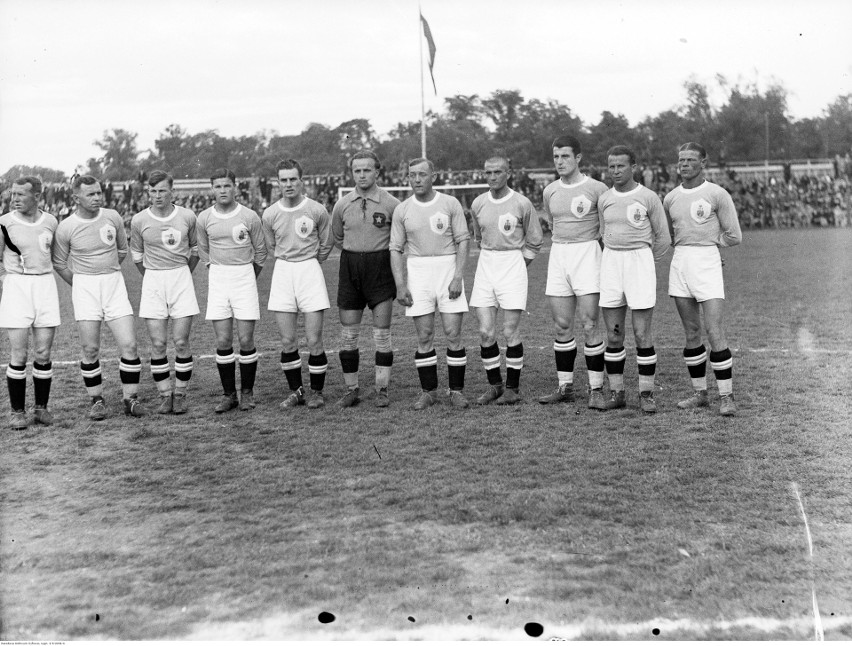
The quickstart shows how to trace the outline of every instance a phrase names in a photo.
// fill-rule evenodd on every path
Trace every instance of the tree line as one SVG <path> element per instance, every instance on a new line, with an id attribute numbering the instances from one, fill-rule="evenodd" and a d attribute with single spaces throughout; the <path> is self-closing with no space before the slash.
<path id="1" fill-rule="evenodd" d="M 683 83 L 684 95 L 681 104 L 631 126 L 624 115 L 604 111 L 597 123 L 586 123 L 566 105 L 554 100 L 527 99 L 517 90 L 499 89 L 487 97 L 460 94 L 444 99 L 443 110 L 427 114 L 428 155 L 441 169 L 477 169 L 486 157 L 496 153 L 508 156 L 515 168 L 550 168 L 550 144 L 556 133 L 577 133 L 583 142 L 585 160 L 601 160 L 607 148 L 618 143 L 632 146 L 641 161 L 673 160 L 677 146 L 687 140 L 702 142 L 713 161 L 761 161 L 767 156 L 774 160 L 823 158 L 852 151 L 852 94 L 838 96 L 818 117 L 793 120 L 788 113 L 788 90 L 776 80 L 762 91 L 755 82 L 731 83 L 719 74 L 714 83 L 724 99 L 719 107 L 711 103 L 711 87 L 692 78 Z M 334 127 L 312 122 L 298 135 L 283 135 L 271 130 L 235 137 L 223 137 L 214 129 L 192 134 L 176 123 L 165 128 L 149 151 L 139 152 L 136 133 L 120 128 L 108 129 L 94 144 L 103 154 L 89 159 L 77 170 L 113 181 L 124 181 L 156 168 L 166 169 L 177 178 L 207 177 L 215 168 L 228 167 L 239 176 L 274 176 L 276 163 L 283 157 L 297 158 L 309 174 L 344 173 L 349 155 L 365 147 L 376 151 L 387 167 L 394 168 L 420 155 L 420 122 L 401 122 L 383 136 L 377 135 L 368 118 L 355 118 Z M 36 172 L 47 181 L 61 181 L 65 174 L 50 168 L 15 166 L 3 178 Z"/>

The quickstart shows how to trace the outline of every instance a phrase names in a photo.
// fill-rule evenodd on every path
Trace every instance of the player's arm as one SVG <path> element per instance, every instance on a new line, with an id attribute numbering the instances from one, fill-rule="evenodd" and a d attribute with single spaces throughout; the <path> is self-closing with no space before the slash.
<path id="1" fill-rule="evenodd" d="M 318 210 L 317 230 L 319 239 L 319 246 L 317 254 L 317 258 L 318 262 L 323 263 L 329 256 L 334 244 L 332 239 L 330 218 L 326 208 L 321 206 Z"/>
<path id="2" fill-rule="evenodd" d="M 335 203 L 332 212 L 332 225 L 331 223 L 332 239 L 333 245 L 343 250 L 344 232 L 343 220 L 342 215 L 343 213 L 342 198 Z"/>
<path id="3" fill-rule="evenodd" d="M 397 298 L 397 302 L 404 306 L 409 307 L 413 304 L 413 299 L 407 285 L 407 281 L 405 273 L 405 265 L 403 257 L 403 252 L 406 242 L 406 233 L 399 205 L 393 213 L 389 246 L 390 253 L 391 269 L 396 286 Z"/>
<path id="4" fill-rule="evenodd" d="M 260 219 L 255 213 L 249 223 L 249 235 L 254 251 L 253 265 L 256 278 L 262 270 L 267 258 L 267 247 L 262 224 Z"/>
<path id="5" fill-rule="evenodd" d="M 262 217 L 262 229 L 266 245 L 267 253 L 267 258 L 274 262 L 276 246 L 275 241 L 275 233 L 273 229 L 273 217 L 267 212 L 265 212 Z"/>
<path id="6" fill-rule="evenodd" d="M 663 201 L 663 206 L 669 232 L 671 241 L 675 240 L 674 239 L 674 230 L 673 221 L 671 217 L 670 211 L 670 207 L 672 199 L 671 197 L 672 193 L 666 195 Z"/>
<path id="7" fill-rule="evenodd" d="M 648 213 L 654 238 L 652 248 L 655 261 L 660 261 L 668 251 L 671 245 L 671 238 L 665 217 L 662 202 L 656 194 L 653 194 L 648 201 L 649 205 Z"/>
<path id="8" fill-rule="evenodd" d="M 199 257 L 197 228 L 197 219 L 194 212 L 190 212 L 189 224 L 188 225 L 188 237 L 187 235 L 190 255 L 188 259 L 188 265 L 191 273 L 193 272 L 199 262 Z"/>
<path id="9" fill-rule="evenodd" d="M 736 208 L 730 195 L 727 191 L 721 191 L 719 197 L 717 208 L 717 213 L 720 225 L 720 236 L 718 244 L 723 247 L 735 246 L 741 243 L 742 239 L 742 233 Z"/>
<path id="10" fill-rule="evenodd" d="M 51 249 L 52 263 L 56 272 L 67 284 L 72 285 L 73 281 L 73 274 L 68 268 L 67 264 L 70 251 L 70 238 L 66 236 L 62 227 L 58 227 L 55 233 Z"/>
<path id="11" fill-rule="evenodd" d="M 599 224 L 599 237 L 598 242 L 602 250 L 604 247 L 605 224 L 604 213 L 605 204 L 602 196 L 605 194 L 601 194 L 598 198 L 596 206 L 598 212 Z"/>
<path id="12" fill-rule="evenodd" d="M 456 251 L 456 259 L 454 276 L 449 286 L 449 296 L 451 300 L 457 298 L 461 295 L 463 287 L 463 279 L 468 256 L 469 249 L 470 233 L 467 228 L 465 216 L 459 203 L 451 214 L 453 237 L 457 246 Z"/>
<path id="13" fill-rule="evenodd" d="M 199 259 L 204 265 L 204 266 L 209 268 L 210 264 L 209 244 L 209 240 L 206 229 L 208 218 L 204 218 L 206 212 L 200 215 L 196 231 L 197 241 L 197 247 Z"/>
<path id="14" fill-rule="evenodd" d="M 525 245 L 522 252 L 525 262 L 528 267 L 531 263 L 540 252 L 543 242 L 543 233 L 538 215 L 528 198 L 524 204 L 524 215 L 523 222 L 525 237 Z"/>
<path id="15" fill-rule="evenodd" d="M 543 194 L 543 208 L 545 216 L 545 220 L 547 223 L 548 227 L 552 235 L 553 229 L 553 220 L 549 205 L 549 199 L 552 192 L 547 190 L 547 186 Z"/>
<path id="16" fill-rule="evenodd" d="M 5 237 L 0 234 L 0 290 L 1 290 L 6 276 L 5 263 L 3 262 L 3 258 L 5 251 Z"/>
<path id="17" fill-rule="evenodd" d="M 482 236 L 482 231 L 478 220 L 479 210 L 479 205 L 476 199 L 471 207 L 471 222 L 473 230 L 473 238 L 481 248 Z"/>

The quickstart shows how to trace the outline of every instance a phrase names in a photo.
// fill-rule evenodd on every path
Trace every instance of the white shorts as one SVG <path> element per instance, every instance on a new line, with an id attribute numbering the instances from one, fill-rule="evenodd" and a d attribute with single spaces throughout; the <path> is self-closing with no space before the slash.
<path id="1" fill-rule="evenodd" d="M 106 274 L 73 274 L 72 301 L 76 321 L 87 320 L 110 321 L 134 314 L 128 297 L 126 287 L 121 272 L 113 272 Z"/>
<path id="2" fill-rule="evenodd" d="M 656 274 L 653 254 L 650 246 L 637 249 L 617 251 L 605 248 L 602 255 L 600 278 L 600 307 L 616 308 L 626 305 L 635 310 L 654 308 L 656 301 Z"/>
<path id="3" fill-rule="evenodd" d="M 208 296 L 206 314 L 206 320 L 223 320 L 233 318 L 240 320 L 259 320 L 260 316 L 259 298 L 253 264 L 235 265 L 218 265 L 212 264 L 209 269 L 209 275 Z"/>
<path id="4" fill-rule="evenodd" d="M 271 282 L 268 306 L 269 311 L 288 312 L 314 312 L 328 309 L 330 304 L 324 276 L 320 264 L 315 258 L 299 262 L 291 262 L 276 258 Z"/>
<path id="5" fill-rule="evenodd" d="M 60 311 L 57 287 L 53 273 L 38 275 L 7 274 L 3 282 L 2 297 L 0 301 L 0 328 L 48 328 L 60 326 Z"/>
<path id="6" fill-rule="evenodd" d="M 718 248 L 714 246 L 675 246 L 670 270 L 668 291 L 670 296 L 694 298 L 698 303 L 711 299 L 725 299 L 721 258 Z"/>
<path id="7" fill-rule="evenodd" d="M 563 297 L 578 296 L 597 293 L 600 291 L 600 272 L 602 252 L 598 240 L 578 243 L 556 243 L 551 246 L 548 267 L 545 295 Z"/>
<path id="8" fill-rule="evenodd" d="M 470 300 L 470 307 L 499 307 L 505 310 L 525 310 L 528 290 L 528 276 L 525 260 L 520 250 L 495 251 L 482 249 L 480 253 Z"/>
<path id="9" fill-rule="evenodd" d="M 187 265 L 173 269 L 161 270 L 147 269 L 143 277 L 139 310 L 139 318 L 156 319 L 162 320 L 170 318 L 177 319 L 196 315 L 200 312 L 190 270 Z"/>
<path id="10" fill-rule="evenodd" d="M 454 276 L 457 257 L 453 254 L 441 256 L 411 256 L 407 257 L 408 287 L 412 296 L 413 302 L 412 306 L 406 308 L 405 315 L 411 317 L 433 313 L 437 310 L 442 313 L 461 313 L 468 312 L 468 305 L 462 282 L 462 291 L 459 297 L 455 299 L 449 299 L 449 286 Z"/>

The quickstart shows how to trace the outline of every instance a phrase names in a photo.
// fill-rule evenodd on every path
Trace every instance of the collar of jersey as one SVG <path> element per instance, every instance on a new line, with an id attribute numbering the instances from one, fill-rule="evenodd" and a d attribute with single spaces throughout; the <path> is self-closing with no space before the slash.
<path id="1" fill-rule="evenodd" d="M 503 198 L 495 199 L 489 189 L 488 197 L 491 202 L 495 204 L 501 204 L 507 201 L 512 197 L 515 192 L 513 189 L 509 188 L 509 193 L 505 196 Z"/>
<path id="2" fill-rule="evenodd" d="M 98 211 L 98 214 L 94 218 L 88 219 L 83 219 L 77 214 L 76 210 L 72 213 L 71 213 L 69 217 L 73 217 L 77 219 L 82 222 L 93 222 L 97 220 L 102 217 L 104 210 L 102 206 Z"/>
<path id="3" fill-rule="evenodd" d="M 374 202 L 380 202 L 379 187 L 374 184 L 373 186 L 367 194 L 368 195 L 362 196 L 356 192 L 358 190 L 353 190 L 350 194 L 350 201 L 354 202 L 356 199 L 360 199 L 363 197 Z"/>
<path id="4" fill-rule="evenodd" d="M 417 205 L 424 208 L 434 205 L 440 197 L 441 193 L 436 190 L 436 194 L 434 198 L 428 202 L 422 202 L 417 199 L 413 194 L 410 199 Z"/>
<path id="5" fill-rule="evenodd" d="M 236 206 L 232 211 L 225 213 L 221 213 L 216 210 L 215 206 L 211 207 L 214 217 L 222 220 L 231 218 L 238 213 L 242 207 L 238 202 Z"/>
<path id="6" fill-rule="evenodd" d="M 158 216 L 152 211 L 150 207 L 148 207 L 148 211 L 150 216 L 154 218 L 155 220 L 163 222 L 169 221 L 175 217 L 178 211 L 178 206 L 173 204 L 174 209 L 173 209 L 172 213 L 167 216 L 163 217 L 162 216 Z"/>
<path id="7" fill-rule="evenodd" d="M 686 194 L 690 194 L 695 192 L 702 188 L 707 184 L 708 184 L 708 180 L 704 179 L 702 183 L 695 187 L 688 189 L 689 188 L 684 188 L 682 184 L 679 187 L 682 193 Z"/>
<path id="8" fill-rule="evenodd" d="M 46 212 L 39 210 L 39 217 L 35 220 L 31 222 L 27 220 L 21 218 L 18 211 L 16 210 L 11 212 L 12 217 L 18 222 L 26 226 L 36 226 L 42 223 Z"/>
<path id="9" fill-rule="evenodd" d="M 637 186 L 629 191 L 625 192 L 621 192 L 614 188 L 613 186 L 612 190 L 614 194 L 620 197 L 624 197 L 633 195 L 635 193 L 640 191 L 644 187 L 640 184 L 637 184 Z"/>
<path id="10" fill-rule="evenodd" d="M 565 183 L 560 177 L 558 181 L 561 187 L 566 188 L 573 188 L 578 186 L 582 184 L 588 180 L 588 176 L 581 174 L 581 179 L 575 183 L 571 184 Z"/>
<path id="11" fill-rule="evenodd" d="M 280 199 L 276 201 L 276 205 L 277 205 L 279 209 L 285 212 L 294 212 L 302 208 L 306 203 L 309 198 L 303 195 L 303 200 L 293 207 L 284 207 L 281 203 Z"/>

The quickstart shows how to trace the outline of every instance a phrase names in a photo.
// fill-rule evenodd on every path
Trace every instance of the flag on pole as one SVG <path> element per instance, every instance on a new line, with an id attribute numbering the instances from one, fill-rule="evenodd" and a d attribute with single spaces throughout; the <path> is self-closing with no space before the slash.
<path id="1" fill-rule="evenodd" d="M 422 25 L 424 34 L 427 41 L 429 54 L 429 68 L 435 94 L 437 97 L 437 91 L 435 83 L 433 70 L 436 50 L 436 48 L 428 22 L 426 20 L 420 12 L 420 18 Z"/>

